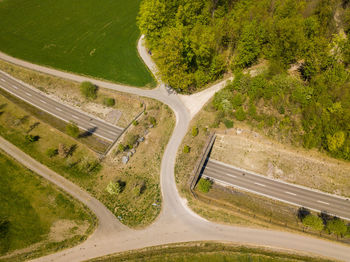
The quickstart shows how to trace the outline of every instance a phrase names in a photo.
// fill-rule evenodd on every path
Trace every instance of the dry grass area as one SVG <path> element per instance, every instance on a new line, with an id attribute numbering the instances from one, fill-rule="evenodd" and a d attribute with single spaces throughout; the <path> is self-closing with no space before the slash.
<path id="1" fill-rule="evenodd" d="M 146 115 L 142 115 L 138 120 L 138 125 L 132 125 L 128 131 L 121 139 L 121 143 L 126 145 L 131 136 L 142 137 L 146 140 L 133 146 L 133 148 L 136 152 L 131 157 L 127 164 L 122 163 L 122 157 L 127 155 L 131 150 L 126 148 L 124 152 L 116 150 L 105 159 L 98 183 L 95 188 L 98 190 L 99 197 L 118 218 L 120 221 L 130 226 L 136 226 L 141 227 L 150 223 L 156 218 L 160 211 L 161 207 L 161 196 L 159 184 L 159 178 L 161 161 L 163 153 L 175 125 L 175 120 L 172 111 L 165 105 L 153 100 L 147 100 L 147 106 Z M 109 183 L 119 181 L 122 186 L 121 192 L 117 194 L 111 194 L 107 192 L 106 188 Z M 150 120 L 152 116 L 156 121 L 156 125 L 152 128 Z"/>
<path id="2" fill-rule="evenodd" d="M 98 97 L 92 101 L 87 100 L 81 95 L 79 87 L 80 83 L 75 82 L 34 71 L 18 66 L 0 60 L 0 70 L 1 70 L 22 81 L 36 88 L 45 93 L 52 98 L 68 105 L 77 107 L 78 109 L 122 127 L 126 127 L 142 109 L 142 101 L 136 96 L 106 89 L 98 89 Z M 104 98 L 115 98 L 115 106 L 109 107 L 103 105 Z M 111 118 L 110 115 L 117 114 L 119 113 L 120 117 L 119 119 Z"/>
<path id="3" fill-rule="evenodd" d="M 296 184 L 305 186 L 334 194 L 342 195 L 348 197 L 350 196 L 350 163 L 329 157 L 314 150 L 312 151 L 281 144 L 247 129 L 234 128 L 224 133 L 218 135 L 212 151 L 211 157 L 217 160 L 273 178 Z"/>

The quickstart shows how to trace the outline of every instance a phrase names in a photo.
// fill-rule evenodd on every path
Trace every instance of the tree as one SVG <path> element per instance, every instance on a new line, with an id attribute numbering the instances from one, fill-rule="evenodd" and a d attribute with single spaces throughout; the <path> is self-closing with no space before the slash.
<path id="1" fill-rule="evenodd" d="M 347 231 L 347 227 L 343 220 L 342 220 L 338 218 L 334 218 L 334 219 L 328 221 L 326 226 L 329 232 L 334 234 L 338 237 L 341 236 L 342 238 Z"/>
<path id="2" fill-rule="evenodd" d="M 156 126 L 156 122 L 157 124 L 155 117 L 151 116 L 150 115 L 148 119 L 150 123 L 154 126 Z"/>
<path id="3" fill-rule="evenodd" d="M 242 106 L 240 107 L 236 110 L 235 115 L 236 119 L 240 121 L 244 121 L 246 118 L 246 114 Z"/>
<path id="4" fill-rule="evenodd" d="M 332 135 L 327 135 L 327 144 L 328 148 L 331 152 L 335 152 L 338 149 L 343 145 L 345 140 L 345 136 L 344 132 L 340 131 L 339 131 Z"/>
<path id="5" fill-rule="evenodd" d="M 323 220 L 318 216 L 312 215 L 310 214 L 303 218 L 302 223 L 307 227 L 312 229 L 316 231 L 322 231 L 324 227 Z"/>
<path id="6" fill-rule="evenodd" d="M 79 136 L 80 132 L 79 128 L 75 122 L 71 121 L 66 125 L 66 133 L 71 136 L 75 138 L 77 138 Z"/>
<path id="7" fill-rule="evenodd" d="M 243 28 L 241 36 L 237 46 L 237 55 L 235 58 L 235 65 L 239 67 L 248 67 L 252 65 L 257 59 L 260 53 L 260 49 L 261 49 L 258 35 L 257 30 L 259 27 L 258 23 L 254 21 L 255 22 L 250 22 L 246 24 Z"/>
<path id="8" fill-rule="evenodd" d="M 211 188 L 213 183 L 209 179 L 205 178 L 200 178 L 200 180 L 198 182 L 197 187 L 199 191 L 204 193 L 208 193 Z"/>
<path id="9" fill-rule="evenodd" d="M 96 99 L 97 95 L 97 86 L 94 85 L 90 82 L 86 81 L 81 83 L 80 88 L 81 93 L 85 98 L 92 99 Z"/>

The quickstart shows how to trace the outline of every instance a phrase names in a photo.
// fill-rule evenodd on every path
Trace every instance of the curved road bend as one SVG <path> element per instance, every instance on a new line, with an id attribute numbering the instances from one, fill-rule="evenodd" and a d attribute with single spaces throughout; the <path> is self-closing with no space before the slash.
<path id="1" fill-rule="evenodd" d="M 321 192 L 315 191 L 288 183 L 276 180 L 249 172 L 213 159 L 209 159 L 202 175 L 223 184 L 235 187 L 280 201 L 302 207 L 305 207 L 320 212 L 325 212 L 329 214 L 335 215 L 344 219 L 350 220 L 350 200 Z"/>
<path id="2" fill-rule="evenodd" d="M 176 94 L 169 94 L 162 84 L 154 90 L 145 90 L 124 86 L 90 78 L 76 75 L 36 65 L 0 54 L 0 57 L 13 63 L 46 73 L 76 81 L 89 81 L 102 87 L 157 99 L 171 107 L 176 116 L 176 125 L 163 156 L 161 167 L 161 175 L 160 179 L 163 199 L 161 213 L 155 222 L 150 226 L 141 230 L 127 229 L 118 222 L 112 222 L 111 214 L 104 207 L 104 211 L 92 209 L 97 215 L 99 219 L 99 227 L 87 241 L 75 247 L 44 257 L 37 259 L 37 261 L 80 261 L 117 252 L 164 244 L 188 241 L 206 240 L 229 241 L 241 244 L 248 244 L 293 250 L 337 259 L 346 261 L 350 261 L 350 247 L 336 243 L 291 233 L 270 230 L 221 225 L 206 221 L 187 208 L 177 190 L 174 177 L 174 170 L 177 151 L 187 131 L 191 118 L 188 110 L 184 106 Z M 147 52 L 139 40 L 138 49 L 142 58 L 147 57 Z M 106 228 L 110 223 L 114 223 L 107 234 L 101 234 L 100 228 Z M 52 182 L 62 187 L 61 179 L 52 178 Z M 67 192 L 80 199 L 78 195 L 72 190 Z M 89 196 L 94 201 L 98 201 Z M 150 64 L 144 59 L 145 63 Z"/>
<path id="3" fill-rule="evenodd" d="M 118 127 L 101 120 L 94 116 L 90 116 L 71 107 L 52 99 L 31 87 L 1 71 L 0 72 L 0 87 L 9 93 L 44 111 L 66 122 L 73 121 L 82 129 L 109 141 L 112 142 L 122 134 L 123 128 Z"/>

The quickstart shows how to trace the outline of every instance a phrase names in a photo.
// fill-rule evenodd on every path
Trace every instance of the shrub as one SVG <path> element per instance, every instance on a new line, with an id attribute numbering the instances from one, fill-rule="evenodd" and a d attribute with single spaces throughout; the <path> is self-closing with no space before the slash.
<path id="1" fill-rule="evenodd" d="M 140 123 L 136 120 L 135 120 L 131 123 L 135 126 L 136 126 Z"/>
<path id="2" fill-rule="evenodd" d="M 225 118 L 224 123 L 227 129 L 228 128 L 233 128 L 234 123 L 232 122 L 234 121 L 226 119 Z"/>
<path id="3" fill-rule="evenodd" d="M 148 119 L 150 123 L 154 126 L 156 126 L 156 121 L 155 117 L 151 116 L 148 118 Z"/>
<path id="4" fill-rule="evenodd" d="M 113 98 L 104 98 L 103 103 L 105 105 L 109 107 L 111 107 L 115 105 L 115 99 Z"/>
<path id="5" fill-rule="evenodd" d="M 129 133 L 126 137 L 126 140 L 125 141 L 128 147 L 129 148 L 131 149 L 136 142 L 139 137 L 138 135 L 133 134 Z"/>
<path id="6" fill-rule="evenodd" d="M 30 143 L 31 143 L 35 142 L 39 140 L 39 136 L 27 135 L 26 134 L 25 139 L 26 141 Z"/>
<path id="7" fill-rule="evenodd" d="M 196 137 L 197 136 L 199 132 L 198 127 L 194 126 L 192 129 L 192 133 L 191 131 L 192 135 L 192 137 Z"/>
<path id="8" fill-rule="evenodd" d="M 46 155 L 49 156 L 51 158 L 57 155 L 58 153 L 58 149 L 54 148 L 49 148 L 48 150 L 47 148 Z"/>
<path id="9" fill-rule="evenodd" d="M 116 181 L 117 182 L 109 181 L 111 182 L 107 185 L 106 190 L 107 192 L 112 195 L 121 193 L 124 189 L 126 185 L 126 183 L 120 180 Z"/>
<path id="10" fill-rule="evenodd" d="M 71 136 L 75 138 L 77 138 L 79 136 L 80 132 L 79 128 L 75 122 L 71 121 L 66 125 L 66 133 Z"/>
<path id="11" fill-rule="evenodd" d="M 80 88 L 81 93 L 85 98 L 92 99 L 96 99 L 97 95 L 97 87 L 90 82 L 86 81 L 81 83 Z"/>
<path id="12" fill-rule="evenodd" d="M 244 121 L 246 118 L 246 114 L 243 108 L 244 107 L 239 107 L 235 113 L 235 115 L 236 119 L 240 121 Z"/>
<path id="13" fill-rule="evenodd" d="M 185 145 L 183 151 L 183 152 L 187 154 L 188 153 L 189 153 L 191 148 L 187 145 Z"/>
<path id="14" fill-rule="evenodd" d="M 118 151 L 120 152 L 124 152 L 125 151 L 125 147 L 121 142 L 118 146 Z"/>
<path id="15" fill-rule="evenodd" d="M 311 228 L 317 231 L 322 231 L 324 227 L 323 221 L 320 217 L 309 214 L 302 220 L 303 223 L 306 227 Z"/>
<path id="16" fill-rule="evenodd" d="M 206 179 L 202 178 L 198 181 L 197 187 L 199 191 L 204 193 L 208 193 L 212 186 L 212 181 L 208 180 L 210 179 L 204 178 Z"/>

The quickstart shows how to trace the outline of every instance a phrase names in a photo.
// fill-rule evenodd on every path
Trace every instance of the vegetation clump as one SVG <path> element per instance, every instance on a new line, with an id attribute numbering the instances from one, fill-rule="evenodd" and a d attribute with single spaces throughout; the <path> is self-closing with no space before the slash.
<path id="1" fill-rule="evenodd" d="M 103 103 L 105 105 L 109 107 L 111 107 L 115 105 L 115 99 L 113 98 L 104 98 Z"/>
<path id="2" fill-rule="evenodd" d="M 96 99 L 97 97 L 97 86 L 93 85 L 91 82 L 85 81 L 81 83 L 80 88 L 81 93 L 85 98 L 90 99 Z"/>
<path id="3" fill-rule="evenodd" d="M 197 188 L 200 192 L 204 193 L 208 193 L 212 186 L 213 182 L 210 180 L 206 178 L 200 178 L 200 179 L 197 184 Z"/>

